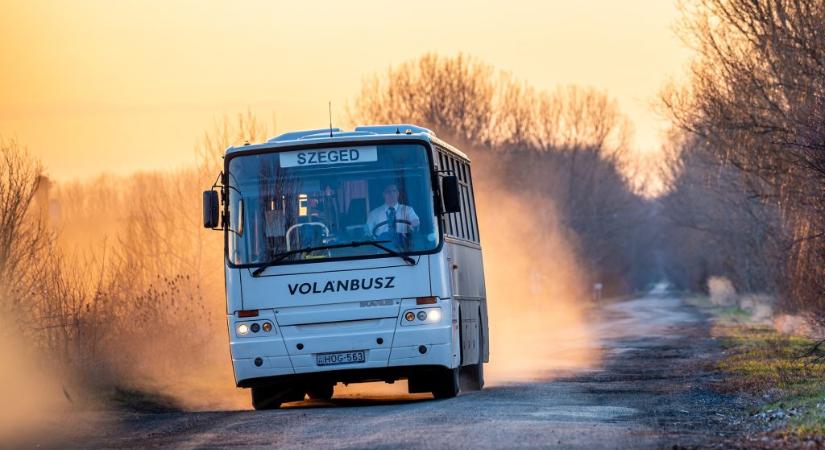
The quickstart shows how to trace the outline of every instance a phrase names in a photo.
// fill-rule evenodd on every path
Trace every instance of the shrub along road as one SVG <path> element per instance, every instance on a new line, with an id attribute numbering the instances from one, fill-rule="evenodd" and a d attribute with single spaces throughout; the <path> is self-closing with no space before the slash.
<path id="1" fill-rule="evenodd" d="M 661 293 L 599 305 L 598 330 L 604 357 L 599 368 L 563 378 L 491 387 L 450 400 L 434 401 L 425 396 L 360 398 L 345 397 L 326 402 L 301 402 L 276 411 L 188 412 L 143 413 L 120 412 L 95 419 L 97 432 L 73 443 L 97 448 L 152 447 L 199 448 L 241 446 L 300 448 L 396 448 L 400 447 L 471 448 L 557 447 L 562 448 L 657 448 L 677 446 L 714 446 L 737 440 L 743 429 L 741 419 L 745 405 L 734 394 L 721 394 L 711 389 L 721 376 L 711 371 L 721 351 L 718 342 L 709 335 L 710 326 L 703 313 L 679 299 Z"/>

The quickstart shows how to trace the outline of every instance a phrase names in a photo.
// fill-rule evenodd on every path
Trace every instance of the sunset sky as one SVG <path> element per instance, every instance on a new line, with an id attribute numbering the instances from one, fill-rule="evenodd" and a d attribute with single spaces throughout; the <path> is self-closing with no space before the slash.
<path id="1" fill-rule="evenodd" d="M 0 136 L 15 138 L 43 161 L 49 174 L 60 181 L 105 172 L 121 173 L 182 166 L 194 161 L 194 143 L 219 118 L 251 110 L 269 126 L 270 134 L 297 129 L 322 127 L 327 125 L 327 100 L 333 101 L 334 121 L 345 126 L 344 104 L 353 99 L 363 78 L 429 51 L 449 55 L 465 51 L 540 88 L 552 88 L 559 84 L 578 84 L 603 89 L 616 99 L 635 124 L 637 148 L 648 151 L 658 149 L 663 122 L 649 109 L 663 83 L 684 73 L 689 54 L 672 30 L 679 13 L 673 0 L 507 1 L 421 1 L 402 5 L 396 2 L 286 2 L 266 1 L 225 2 L 183 1 L 0 1 Z"/>

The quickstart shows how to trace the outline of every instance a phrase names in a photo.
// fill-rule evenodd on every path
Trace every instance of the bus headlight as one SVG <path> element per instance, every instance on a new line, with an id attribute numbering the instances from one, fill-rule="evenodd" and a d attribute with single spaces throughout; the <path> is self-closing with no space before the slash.
<path id="1" fill-rule="evenodd" d="M 442 316 L 441 308 L 419 308 L 421 309 L 406 310 L 403 316 L 405 320 L 402 321 L 402 325 L 419 325 L 440 323 Z"/>
<path id="2" fill-rule="evenodd" d="M 250 321 L 246 322 L 235 323 L 236 336 L 241 337 L 247 337 L 251 338 L 259 336 L 263 334 L 265 335 L 271 333 L 276 335 L 277 331 L 274 325 L 271 321 Z"/>

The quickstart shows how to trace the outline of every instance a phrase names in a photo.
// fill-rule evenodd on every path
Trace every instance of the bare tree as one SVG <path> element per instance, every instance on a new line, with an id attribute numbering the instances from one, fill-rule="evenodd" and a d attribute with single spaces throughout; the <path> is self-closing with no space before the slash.
<path id="1" fill-rule="evenodd" d="M 40 204 L 38 210 L 34 208 L 39 190 L 46 183 L 40 163 L 35 160 L 13 140 L 0 139 L 0 299 L 5 313 L 18 314 L 28 305 L 33 283 L 32 271 L 41 255 L 42 250 L 48 243 L 51 237 L 44 223 L 44 215 L 48 213 L 48 204 Z"/>
<path id="2" fill-rule="evenodd" d="M 390 68 L 384 77 L 375 76 L 365 81 L 352 107 L 347 109 L 352 122 L 399 123 L 417 123 L 441 130 L 449 130 L 457 138 L 472 142 L 485 142 L 489 140 L 490 126 L 494 112 L 493 99 L 496 87 L 492 67 L 461 54 L 453 58 L 447 58 L 432 54 L 427 54 L 418 59 L 404 63 L 397 68 Z"/>
<path id="3" fill-rule="evenodd" d="M 715 196 L 723 200 L 728 211 L 737 210 L 747 213 L 752 221 L 768 228 L 759 232 L 781 241 L 767 251 L 757 248 L 747 255 L 731 256 L 738 267 L 769 257 L 773 258 L 779 278 L 776 287 L 788 308 L 819 312 L 825 304 L 825 212 L 825 96 L 825 3 L 818 0 L 697 0 L 683 5 L 685 19 L 682 25 L 683 36 L 697 51 L 688 86 L 667 90 L 663 101 L 677 126 L 694 137 L 688 152 L 705 154 L 702 158 L 688 157 L 685 170 L 706 170 L 694 164 L 700 160 L 707 161 L 730 179 L 715 184 L 732 190 Z M 731 236 L 735 231 L 713 226 L 718 236 Z M 744 288 L 751 282 L 743 280 Z"/>
<path id="4" fill-rule="evenodd" d="M 644 281 L 648 265 L 639 259 L 648 257 L 637 242 L 639 230 L 645 228 L 650 219 L 645 201 L 632 191 L 623 171 L 631 131 L 629 122 L 605 92 L 573 86 L 540 92 L 509 74 L 495 71 L 492 67 L 462 55 L 445 57 L 429 54 L 365 81 L 350 113 L 351 121 L 385 123 L 414 122 L 433 128 L 440 134 L 466 144 L 484 177 L 498 177 L 495 184 L 509 190 L 511 195 L 535 198 L 537 211 L 556 211 L 559 217 L 536 217 L 530 219 L 561 224 L 571 231 L 592 277 L 607 282 L 609 291 L 625 290 Z"/>

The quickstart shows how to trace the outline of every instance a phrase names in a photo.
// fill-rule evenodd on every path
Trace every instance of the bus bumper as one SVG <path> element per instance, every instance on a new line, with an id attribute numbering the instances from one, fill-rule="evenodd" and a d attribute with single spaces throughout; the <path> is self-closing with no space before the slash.
<path id="1" fill-rule="evenodd" d="M 459 364 L 457 338 L 458 326 L 452 319 L 451 311 L 446 311 L 440 323 L 410 326 L 405 324 L 402 317 L 375 319 L 350 322 L 289 326 L 278 328 L 269 336 L 237 337 L 235 331 L 239 322 L 245 321 L 229 315 L 230 345 L 236 383 L 240 388 L 285 381 L 299 374 L 306 380 L 308 375 L 329 381 L 341 381 L 350 382 L 405 379 L 421 368 L 443 367 L 452 368 Z M 344 352 L 365 351 L 365 362 L 330 365 L 318 365 L 317 354 Z M 253 321 L 260 322 L 270 320 L 274 323 L 274 312 L 261 311 L 261 316 Z"/>

